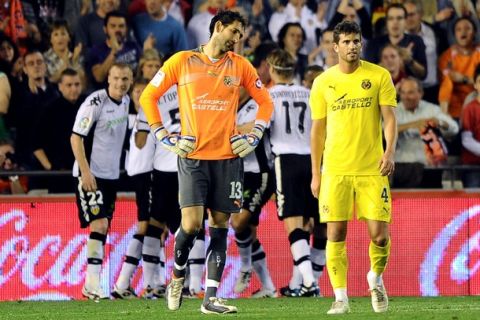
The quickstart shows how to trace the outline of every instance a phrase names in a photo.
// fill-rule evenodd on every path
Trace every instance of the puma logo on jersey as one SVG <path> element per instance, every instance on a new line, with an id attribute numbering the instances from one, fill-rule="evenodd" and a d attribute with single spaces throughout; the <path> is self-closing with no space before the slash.
<path id="1" fill-rule="evenodd" d="M 336 90 L 336 86 L 329 85 L 328 88 L 333 89 L 335 91 Z"/>
<path id="2" fill-rule="evenodd" d="M 334 101 L 337 102 L 343 99 L 343 97 L 344 99 L 347 94 L 346 92 L 345 94 L 336 100 Z"/>

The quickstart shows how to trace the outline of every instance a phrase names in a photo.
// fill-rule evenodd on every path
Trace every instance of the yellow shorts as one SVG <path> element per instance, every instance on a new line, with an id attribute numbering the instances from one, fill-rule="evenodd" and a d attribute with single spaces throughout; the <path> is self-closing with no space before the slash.
<path id="1" fill-rule="evenodd" d="M 354 208 L 358 219 L 391 222 L 391 194 L 387 176 L 356 176 L 332 175 L 324 174 L 322 176 L 319 201 L 320 222 L 345 221 L 352 220 Z"/>

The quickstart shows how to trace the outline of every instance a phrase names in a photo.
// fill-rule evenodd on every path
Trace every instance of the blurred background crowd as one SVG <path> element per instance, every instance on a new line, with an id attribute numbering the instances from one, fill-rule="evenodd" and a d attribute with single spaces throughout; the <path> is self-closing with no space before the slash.
<path id="1" fill-rule="evenodd" d="M 3 170 L 71 170 L 74 160 L 69 139 L 77 110 L 86 95 L 105 86 L 109 68 L 115 62 L 127 62 L 135 72 L 136 84 L 145 85 L 168 58 L 177 51 L 194 49 L 209 39 L 208 26 L 213 15 L 220 9 L 237 10 L 247 18 L 248 24 L 244 37 L 235 51 L 248 58 L 261 76 L 266 48 L 282 47 L 296 59 L 296 83 L 311 87 L 310 71 L 321 72 L 335 65 L 338 59 L 334 49 L 332 28 L 343 19 L 357 21 L 362 28 L 363 44 L 363 59 L 383 66 L 390 72 L 397 89 L 399 104 L 397 110 L 399 137 L 396 157 L 397 169 L 392 182 L 393 188 L 443 188 L 447 173 L 441 169 L 449 165 L 464 166 L 457 178 L 464 188 L 480 187 L 480 150 L 480 99 L 476 95 L 480 88 L 480 63 L 479 30 L 480 0 L 415 0 L 393 1 L 368 0 L 52 0 L 0 0 L 0 163 Z M 0 179 L 0 193 L 21 193 L 44 188 L 51 192 L 72 191 L 66 176 L 39 179 L 11 174 Z M 141 87 L 134 86 L 132 92 L 132 115 Z"/>

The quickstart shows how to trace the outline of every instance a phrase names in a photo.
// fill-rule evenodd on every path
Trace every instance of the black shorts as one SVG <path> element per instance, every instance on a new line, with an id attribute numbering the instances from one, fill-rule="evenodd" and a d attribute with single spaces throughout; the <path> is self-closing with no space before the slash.
<path id="1" fill-rule="evenodd" d="M 243 209 L 248 210 L 251 214 L 249 222 L 250 225 L 258 226 L 261 210 L 264 205 L 271 197 L 275 190 L 275 180 L 274 171 L 258 173 L 245 172 L 244 176 Z"/>
<path id="2" fill-rule="evenodd" d="M 132 184 L 135 192 L 137 209 L 137 221 L 149 221 L 151 213 L 152 176 L 152 172 L 147 172 L 145 173 L 138 174 L 129 177 Z"/>
<path id="3" fill-rule="evenodd" d="M 227 213 L 238 213 L 242 207 L 243 195 L 243 160 L 240 158 L 236 158 L 220 160 L 202 160 L 178 158 L 179 195 L 181 208 L 193 206 L 203 206 L 212 210 Z"/>
<path id="4" fill-rule="evenodd" d="M 97 186 L 97 190 L 94 192 L 86 192 L 81 187 L 81 177 L 75 177 L 77 187 L 75 189 L 76 200 L 78 209 L 78 214 L 80 222 L 81 228 L 87 228 L 92 221 L 103 218 L 107 218 L 110 222 L 112 218 L 115 207 L 116 193 L 116 187 L 118 183 L 118 180 L 110 180 L 98 178 L 95 178 Z"/>
<path id="5" fill-rule="evenodd" d="M 303 216 L 304 218 L 319 217 L 318 202 L 313 196 L 310 187 L 311 183 L 311 160 L 310 155 L 282 154 L 276 157 L 275 162 L 276 186 L 277 212 L 279 220 L 289 217 Z"/>
<path id="6" fill-rule="evenodd" d="M 165 172 L 154 170 L 153 175 L 152 201 L 151 210 L 151 217 L 160 222 L 166 224 L 172 234 L 177 230 L 180 225 L 181 218 L 181 214 L 178 199 L 179 191 L 178 180 L 178 176 L 177 172 Z"/>

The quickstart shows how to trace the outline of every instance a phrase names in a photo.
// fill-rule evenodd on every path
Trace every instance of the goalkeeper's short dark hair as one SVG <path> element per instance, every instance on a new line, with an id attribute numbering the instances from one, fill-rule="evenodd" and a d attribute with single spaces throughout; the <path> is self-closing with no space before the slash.
<path id="1" fill-rule="evenodd" d="M 240 22 L 244 28 L 247 26 L 247 22 L 243 16 L 239 13 L 235 11 L 223 10 L 224 11 L 220 11 L 211 19 L 209 29 L 210 35 L 210 39 L 213 34 L 216 22 L 220 21 L 221 22 L 223 26 L 228 26 L 232 24 L 236 21 Z"/>

